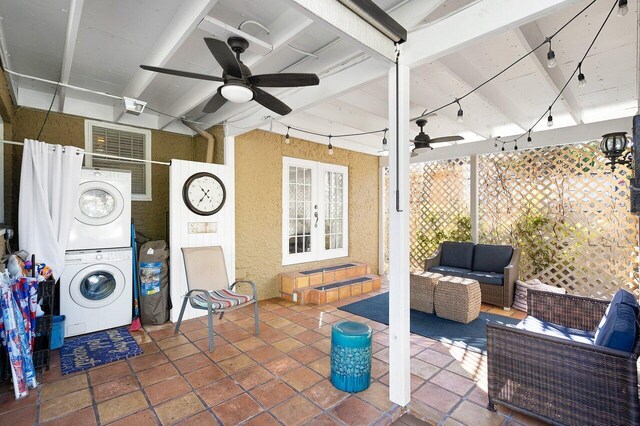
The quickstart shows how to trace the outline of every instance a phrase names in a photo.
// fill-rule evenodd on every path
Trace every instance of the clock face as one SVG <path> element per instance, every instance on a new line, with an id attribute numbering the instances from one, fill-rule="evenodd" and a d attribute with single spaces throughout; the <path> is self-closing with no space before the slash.
<path id="1" fill-rule="evenodd" d="M 219 211 L 224 204 L 226 197 L 226 191 L 223 183 L 218 177 L 210 173 L 204 172 L 193 174 L 185 183 L 183 189 L 183 199 L 188 208 L 195 213 L 201 215 L 212 215 Z"/>

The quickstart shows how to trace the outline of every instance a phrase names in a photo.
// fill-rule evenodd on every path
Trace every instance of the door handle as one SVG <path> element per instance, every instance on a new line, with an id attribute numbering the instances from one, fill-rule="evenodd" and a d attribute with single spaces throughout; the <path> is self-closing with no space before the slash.
<path id="1" fill-rule="evenodd" d="M 314 211 L 314 216 L 316 220 L 315 223 L 315 228 L 319 227 L 318 226 L 318 224 L 319 216 L 317 210 L 315 213 Z"/>

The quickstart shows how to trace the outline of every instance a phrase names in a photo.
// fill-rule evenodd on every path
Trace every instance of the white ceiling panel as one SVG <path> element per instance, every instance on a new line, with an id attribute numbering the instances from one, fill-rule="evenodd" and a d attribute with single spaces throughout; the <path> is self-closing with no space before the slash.
<path id="1" fill-rule="evenodd" d="M 57 81 L 60 77 L 61 68 L 69 10 L 70 0 L 38 0 L 22 1 L 2 0 L 0 4 L 0 17 L 5 37 L 4 43 L 7 50 L 9 64 L 15 71 Z"/>

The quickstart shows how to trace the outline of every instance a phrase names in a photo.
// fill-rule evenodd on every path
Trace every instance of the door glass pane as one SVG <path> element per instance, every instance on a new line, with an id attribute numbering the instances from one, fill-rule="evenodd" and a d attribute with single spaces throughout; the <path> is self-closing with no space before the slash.
<path id="1" fill-rule="evenodd" d="M 312 210 L 311 190 L 312 186 L 312 172 L 311 168 L 290 166 L 288 178 L 289 180 L 289 208 L 288 212 L 289 218 L 289 245 L 288 250 L 289 254 L 293 254 L 307 252 L 311 252 L 311 241 L 310 234 Z"/>
<path id="2" fill-rule="evenodd" d="M 324 228 L 325 234 L 325 249 L 329 250 L 342 248 L 342 235 L 343 231 L 342 226 L 343 213 L 342 209 L 343 183 L 343 177 L 341 172 L 326 172 L 324 180 L 326 183 L 324 200 L 325 222 Z"/>
<path id="3" fill-rule="evenodd" d="M 115 208 L 116 201 L 112 194 L 101 189 L 92 189 L 81 193 L 79 200 L 79 206 L 82 213 L 86 216 L 92 218 L 102 218 L 107 216 L 112 213 Z"/>
<path id="4" fill-rule="evenodd" d="M 83 297 L 89 300 L 96 301 L 102 300 L 110 296 L 115 290 L 116 286 L 116 282 L 114 278 L 110 273 L 102 271 L 93 273 L 85 277 L 80 284 L 80 291 Z"/>

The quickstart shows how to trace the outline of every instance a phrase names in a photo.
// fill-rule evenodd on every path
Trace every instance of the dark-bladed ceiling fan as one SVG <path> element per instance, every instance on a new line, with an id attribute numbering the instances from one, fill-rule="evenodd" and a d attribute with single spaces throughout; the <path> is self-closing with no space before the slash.
<path id="1" fill-rule="evenodd" d="M 434 138 L 430 138 L 430 136 L 424 132 L 424 127 L 427 123 L 427 119 L 421 119 L 416 121 L 416 123 L 420 128 L 419 134 L 414 137 L 414 139 L 410 140 L 414 145 L 412 152 L 412 156 L 431 151 L 433 148 L 430 144 L 436 143 L 451 142 L 463 140 L 465 139 L 461 136 L 449 136 Z"/>
<path id="2" fill-rule="evenodd" d="M 213 76 L 185 71 L 145 65 L 139 65 L 142 69 L 155 72 L 197 79 L 220 82 L 225 83 L 218 88 L 217 94 L 212 97 L 204 107 L 203 112 L 208 113 L 214 113 L 228 101 L 236 103 L 244 103 L 253 100 L 272 111 L 280 115 L 288 115 L 292 109 L 275 97 L 258 87 L 297 87 L 319 85 L 319 79 L 316 74 L 304 73 L 289 73 L 252 75 L 250 69 L 240 61 L 240 56 L 249 46 L 248 41 L 240 37 L 230 37 L 226 43 L 213 38 L 204 38 L 205 43 L 223 70 L 222 77 Z"/>

